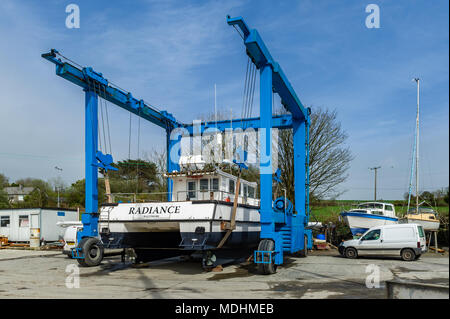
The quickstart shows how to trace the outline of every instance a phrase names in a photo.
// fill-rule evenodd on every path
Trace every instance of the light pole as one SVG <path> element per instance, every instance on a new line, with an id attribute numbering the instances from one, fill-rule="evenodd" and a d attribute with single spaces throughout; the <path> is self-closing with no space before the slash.
<path id="1" fill-rule="evenodd" d="M 373 167 L 368 169 L 373 170 L 374 170 L 375 183 L 374 184 L 374 201 L 376 201 L 377 193 L 377 170 L 381 168 L 381 166 L 377 166 L 379 167 Z"/>
<path id="2" fill-rule="evenodd" d="M 59 209 L 60 205 L 60 187 L 56 185 L 57 191 L 57 206 Z M 56 166 L 54 168 L 60 172 L 61 172 L 63 171 L 64 170 Z"/>

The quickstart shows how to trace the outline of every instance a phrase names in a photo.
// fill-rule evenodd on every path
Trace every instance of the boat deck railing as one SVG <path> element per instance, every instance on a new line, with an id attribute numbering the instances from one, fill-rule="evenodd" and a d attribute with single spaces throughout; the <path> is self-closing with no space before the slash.
<path id="1" fill-rule="evenodd" d="M 172 201 L 185 201 L 208 200 L 215 200 L 229 202 L 234 202 L 235 195 L 234 193 L 225 191 L 208 189 L 202 190 L 178 191 L 173 194 Z M 157 202 L 166 201 L 170 192 L 155 192 L 151 193 L 117 193 L 105 194 L 111 196 L 112 203 L 132 203 Z M 245 196 L 239 195 L 238 200 L 239 204 L 259 205 L 261 200 Z"/>

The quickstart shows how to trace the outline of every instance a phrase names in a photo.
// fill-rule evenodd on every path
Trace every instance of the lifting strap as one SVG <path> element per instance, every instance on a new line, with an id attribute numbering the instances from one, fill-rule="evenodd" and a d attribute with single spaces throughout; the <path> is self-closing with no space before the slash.
<path id="1" fill-rule="evenodd" d="M 217 247 L 218 249 L 222 247 L 225 243 L 232 232 L 236 227 L 236 215 L 237 211 L 238 201 L 240 186 L 241 168 L 239 168 L 239 173 L 237 178 L 235 190 L 235 194 L 233 206 L 230 222 L 222 222 L 221 228 L 227 231 L 221 241 Z"/>

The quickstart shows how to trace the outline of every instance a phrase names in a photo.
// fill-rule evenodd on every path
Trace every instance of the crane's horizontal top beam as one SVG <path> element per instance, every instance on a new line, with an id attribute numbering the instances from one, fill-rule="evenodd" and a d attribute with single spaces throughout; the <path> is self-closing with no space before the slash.
<path id="1" fill-rule="evenodd" d="M 231 18 L 230 16 L 227 16 L 227 23 L 233 26 L 237 25 L 242 31 L 244 38 L 244 43 L 246 47 L 246 52 L 258 69 L 267 64 L 271 66 L 273 72 L 272 79 L 273 90 L 281 96 L 282 103 L 295 119 L 300 120 L 309 121 L 309 116 L 308 111 L 300 101 L 286 76 L 277 62 L 275 62 L 270 53 L 256 29 L 250 29 L 245 22 L 242 17 Z"/>
<path id="2" fill-rule="evenodd" d="M 221 132 L 232 129 L 234 130 L 239 129 L 245 130 L 250 128 L 251 129 L 257 130 L 261 127 L 260 122 L 260 118 L 248 118 L 244 119 L 235 119 L 231 121 L 227 120 L 203 122 L 199 123 L 200 128 L 202 132 L 209 129 L 211 132 L 215 129 Z M 284 115 L 273 116 L 272 121 L 272 128 L 285 129 L 292 128 L 292 116 L 288 114 Z M 187 129 L 191 135 L 193 133 L 193 129 L 196 124 L 190 125 L 184 125 L 183 127 Z"/>
<path id="3" fill-rule="evenodd" d="M 105 79 L 101 73 L 97 73 L 91 67 L 81 68 L 77 67 L 56 57 L 59 52 L 53 49 L 48 53 L 42 54 L 42 57 L 56 65 L 56 74 L 83 88 L 85 90 L 89 90 L 94 92 L 104 99 L 121 107 L 167 130 L 178 127 L 184 127 L 192 134 L 193 125 L 179 122 L 170 114 L 165 111 L 160 111 L 147 104 L 142 100 L 135 99 L 131 94 L 113 86 Z M 202 133 L 206 129 L 214 127 L 223 132 L 226 129 L 249 128 L 258 129 L 260 126 L 260 118 L 248 118 L 246 119 L 235 119 L 232 121 L 205 122 L 201 124 L 201 129 Z M 273 117 L 272 127 L 282 129 L 292 127 L 292 119 L 291 115 L 281 115 Z"/>
<path id="4" fill-rule="evenodd" d="M 164 111 L 160 111 L 140 100 L 134 98 L 131 94 L 113 86 L 101 74 L 96 72 L 91 68 L 87 67 L 81 69 L 67 62 L 63 62 L 61 59 L 56 57 L 57 51 L 53 49 L 48 53 L 45 53 L 40 56 L 56 65 L 56 74 L 87 90 L 93 91 L 106 100 L 119 106 L 165 129 L 182 126 L 183 124 L 179 122 L 170 114 Z"/>

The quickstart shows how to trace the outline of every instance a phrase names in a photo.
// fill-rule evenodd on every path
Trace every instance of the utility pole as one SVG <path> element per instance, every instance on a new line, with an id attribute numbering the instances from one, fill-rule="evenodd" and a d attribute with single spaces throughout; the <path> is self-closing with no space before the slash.
<path id="1" fill-rule="evenodd" d="M 60 205 L 60 188 L 57 184 L 56 186 L 57 190 L 57 206 L 59 209 Z M 55 169 L 59 171 L 60 172 L 61 172 L 64 170 L 60 168 L 56 166 L 55 165 Z"/>
<path id="2" fill-rule="evenodd" d="M 373 167 L 368 169 L 373 170 L 374 170 L 375 183 L 374 186 L 374 201 L 376 201 L 377 197 L 377 170 L 381 168 L 381 166 L 377 166 L 379 167 Z"/>

